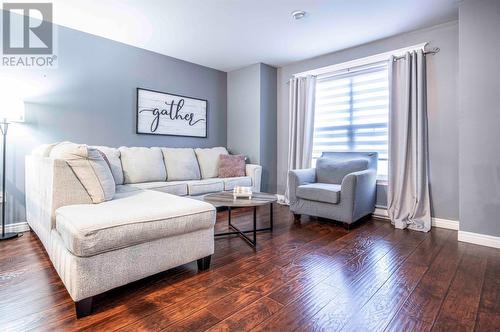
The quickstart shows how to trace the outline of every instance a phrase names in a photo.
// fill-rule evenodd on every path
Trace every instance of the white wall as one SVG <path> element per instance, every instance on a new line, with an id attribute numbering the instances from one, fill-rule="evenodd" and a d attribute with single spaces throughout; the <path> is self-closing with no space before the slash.
<path id="1" fill-rule="evenodd" d="M 227 73 L 227 143 L 228 147 L 231 152 L 244 154 L 249 158 L 251 163 L 260 164 L 260 68 L 260 64 L 255 64 L 238 70 Z"/>
<path id="2" fill-rule="evenodd" d="M 295 73 L 339 63 L 425 42 L 430 42 L 430 46 L 438 46 L 441 50 L 436 56 L 427 56 L 428 88 L 429 142 L 431 188 L 433 216 L 447 219 L 458 220 L 459 215 L 458 180 L 458 122 L 457 99 L 458 65 L 458 22 L 454 21 L 429 28 L 395 36 L 360 46 L 286 65 L 278 69 L 278 163 L 277 167 L 278 179 L 278 192 L 283 192 L 285 188 L 288 146 L 288 87 L 286 83 L 291 76 Z M 377 205 L 385 205 L 385 195 L 378 195 Z"/>
<path id="3" fill-rule="evenodd" d="M 500 150 L 499 146 L 500 136 L 499 130 L 500 126 L 500 0 L 466 0 L 461 3 L 459 9 L 460 35 L 460 77 L 459 86 L 460 120 L 459 124 L 460 134 L 459 182 L 460 194 L 460 230 L 469 232 L 500 236 Z"/>
<path id="4" fill-rule="evenodd" d="M 261 103 L 260 126 L 260 137 L 261 149 L 260 153 L 261 165 L 263 165 L 262 182 L 263 183 L 262 190 L 271 193 L 276 193 L 277 181 L 276 167 L 277 163 L 277 147 L 276 143 L 277 137 L 276 133 L 277 123 L 277 68 L 265 64 L 261 64 Z"/>
<path id="5" fill-rule="evenodd" d="M 276 157 L 277 153 L 276 142 L 276 125 L 277 112 L 276 89 L 277 69 L 261 62 L 229 73 L 227 79 L 227 95 L 228 99 L 227 110 L 227 144 L 230 152 L 246 155 L 251 163 L 261 164 L 262 168 L 262 191 L 276 193 Z"/>

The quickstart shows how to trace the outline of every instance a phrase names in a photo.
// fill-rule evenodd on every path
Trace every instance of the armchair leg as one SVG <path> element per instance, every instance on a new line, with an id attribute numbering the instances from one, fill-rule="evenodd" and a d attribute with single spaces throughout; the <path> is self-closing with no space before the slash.
<path id="1" fill-rule="evenodd" d="M 293 216 L 294 214 L 294 221 L 296 222 L 300 222 L 301 218 L 301 214 L 295 214 L 294 212 Z"/>
<path id="2" fill-rule="evenodd" d="M 345 223 L 343 224 L 345 229 L 348 231 L 350 231 L 350 223 Z"/>
<path id="3" fill-rule="evenodd" d="M 204 271 L 209 269 L 211 260 L 211 255 L 197 260 L 198 271 Z"/>
<path id="4" fill-rule="evenodd" d="M 76 315 L 77 319 L 90 315 L 92 311 L 92 307 L 93 297 L 90 297 L 85 299 L 75 302 L 75 307 Z"/>

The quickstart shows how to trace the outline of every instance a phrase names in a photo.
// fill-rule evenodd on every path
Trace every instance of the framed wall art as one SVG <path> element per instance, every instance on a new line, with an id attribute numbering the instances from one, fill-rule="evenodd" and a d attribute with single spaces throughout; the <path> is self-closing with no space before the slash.
<path id="1" fill-rule="evenodd" d="M 194 137 L 207 137 L 207 100 L 156 91 L 141 88 L 137 88 L 137 97 L 136 122 L 137 126 L 136 131 L 139 134 L 164 135 Z"/>

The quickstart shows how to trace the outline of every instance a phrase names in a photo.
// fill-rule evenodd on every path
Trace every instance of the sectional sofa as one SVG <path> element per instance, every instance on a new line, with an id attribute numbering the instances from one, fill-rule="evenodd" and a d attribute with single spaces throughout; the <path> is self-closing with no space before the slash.
<path id="1" fill-rule="evenodd" d="M 26 158 L 26 193 L 27 221 L 44 246 L 57 272 L 75 303 L 77 318 L 91 313 L 93 296 L 134 281 L 189 262 L 197 261 L 199 270 L 208 269 L 214 249 L 213 237 L 216 214 L 215 207 L 197 198 L 208 193 L 232 189 L 237 185 L 252 186 L 254 191 L 259 191 L 262 168 L 258 165 L 246 164 L 246 176 L 234 178 L 218 178 L 218 162 L 220 154 L 228 154 L 227 150 L 222 147 L 208 149 L 124 147 L 118 148 L 96 147 L 108 164 L 114 185 L 112 198 L 96 205 L 92 194 L 77 175 L 78 169 L 70 167 L 70 162 L 53 156 L 54 145 L 46 145 L 38 148 Z"/>

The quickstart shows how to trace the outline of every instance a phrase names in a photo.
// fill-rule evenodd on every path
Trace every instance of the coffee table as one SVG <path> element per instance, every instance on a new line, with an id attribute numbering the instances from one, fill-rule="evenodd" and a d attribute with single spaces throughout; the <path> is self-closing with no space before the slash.
<path id="1" fill-rule="evenodd" d="M 273 231 L 273 203 L 277 201 L 277 199 L 275 195 L 264 193 L 253 193 L 252 198 L 251 199 L 245 198 L 241 198 L 233 199 L 233 192 L 220 192 L 218 193 L 208 194 L 204 196 L 204 201 L 208 202 L 217 207 L 227 207 L 228 211 L 228 226 L 234 230 L 234 231 L 215 234 L 215 237 L 230 235 L 238 235 L 250 245 L 250 246 L 255 247 L 257 243 L 256 233 L 262 231 Z M 239 207 L 253 207 L 253 228 L 250 230 L 241 230 L 232 224 L 231 215 L 231 209 Z M 269 205 L 270 205 L 270 227 L 257 229 L 257 206 Z M 245 233 L 252 233 L 252 238 L 248 237 Z"/>

